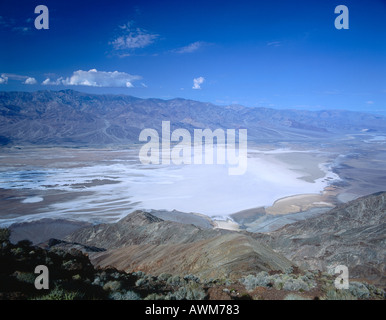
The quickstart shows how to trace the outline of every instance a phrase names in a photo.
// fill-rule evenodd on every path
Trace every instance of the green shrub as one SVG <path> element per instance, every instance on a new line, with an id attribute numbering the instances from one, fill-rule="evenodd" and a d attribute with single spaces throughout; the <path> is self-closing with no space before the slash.
<path id="1" fill-rule="evenodd" d="M 35 282 L 36 277 L 38 276 L 32 273 L 24 272 L 17 272 L 16 275 L 16 277 L 19 281 L 28 283 L 32 284 L 36 283 Z"/>
<path id="2" fill-rule="evenodd" d="M 205 291 L 198 284 L 194 282 L 190 282 L 185 286 L 179 288 L 178 290 L 171 294 L 169 292 L 168 297 L 168 299 L 174 300 L 201 300 L 205 299 L 206 295 Z"/>
<path id="3" fill-rule="evenodd" d="M 9 240 L 11 232 L 8 228 L 0 228 L 0 242 L 9 242 Z"/>
<path id="4" fill-rule="evenodd" d="M 309 298 L 305 297 L 295 294 L 289 293 L 291 294 L 289 294 L 283 299 L 286 300 L 312 300 Z"/>
<path id="5" fill-rule="evenodd" d="M 145 298 L 144 300 L 165 300 L 166 297 L 165 296 L 161 294 L 152 293 L 150 294 L 146 297 Z"/>
<path id="6" fill-rule="evenodd" d="M 57 287 L 55 287 L 55 288 L 48 293 L 48 294 L 35 298 L 37 300 L 77 300 L 82 299 L 84 295 L 80 293 L 76 292 L 72 292 L 66 291 L 61 288 Z"/>
<path id="7" fill-rule="evenodd" d="M 189 281 L 193 281 L 199 283 L 200 281 L 200 279 L 196 276 L 192 274 L 189 274 L 184 276 L 184 280 Z"/>
<path id="8" fill-rule="evenodd" d="M 167 284 L 174 286 L 177 286 L 181 284 L 181 278 L 177 275 L 171 277 L 167 280 Z"/>
<path id="9" fill-rule="evenodd" d="M 333 287 L 331 287 L 327 289 L 326 294 L 324 298 L 326 300 L 357 300 L 357 298 L 350 293 L 348 289 L 337 289 Z"/>
<path id="10" fill-rule="evenodd" d="M 121 287 L 121 283 L 118 281 L 108 281 L 108 282 L 104 284 L 103 289 L 107 291 L 116 291 L 120 289 Z"/>
<path id="11" fill-rule="evenodd" d="M 148 283 L 148 282 L 145 278 L 142 278 L 138 279 L 135 283 L 135 285 L 139 287 L 144 285 Z"/>
<path id="12" fill-rule="evenodd" d="M 249 275 L 241 280 L 241 283 L 245 285 L 246 289 L 250 291 L 259 286 L 262 287 L 268 287 L 268 285 L 274 283 L 274 278 L 270 276 L 267 272 L 263 271 L 254 276 L 255 275 Z"/>
<path id="13" fill-rule="evenodd" d="M 359 299 L 366 299 L 370 297 L 370 292 L 368 288 L 367 288 L 365 284 L 358 282 L 350 282 L 349 287 L 349 289 L 348 289 L 350 293 L 351 294 Z"/>
<path id="14" fill-rule="evenodd" d="M 165 281 L 167 281 L 171 276 L 172 278 L 172 275 L 167 273 L 162 273 L 158 276 L 158 280 Z"/>
<path id="15" fill-rule="evenodd" d="M 283 289 L 289 291 L 298 291 L 302 290 L 306 291 L 310 290 L 310 288 L 307 283 L 306 283 L 301 279 L 290 279 L 284 283 Z"/>
<path id="16" fill-rule="evenodd" d="M 17 246 L 23 248 L 28 248 L 32 246 L 32 242 L 30 240 L 26 239 L 22 240 L 21 240 L 17 242 Z"/>
<path id="17" fill-rule="evenodd" d="M 138 294 L 133 291 L 130 291 L 130 290 L 123 293 L 119 292 L 114 292 L 109 295 L 109 298 L 113 300 L 141 300 L 141 298 Z"/>

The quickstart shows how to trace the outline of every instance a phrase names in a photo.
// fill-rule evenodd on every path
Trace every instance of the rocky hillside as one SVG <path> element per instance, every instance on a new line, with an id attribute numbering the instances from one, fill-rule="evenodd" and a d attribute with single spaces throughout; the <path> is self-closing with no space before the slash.
<path id="1" fill-rule="evenodd" d="M 228 129 L 248 128 L 248 139 L 267 142 L 272 139 L 290 139 L 301 140 L 313 137 L 332 137 L 338 133 L 359 132 L 363 129 L 383 132 L 386 127 L 386 117 L 355 112 L 327 110 L 314 112 L 302 110 L 277 110 L 265 108 L 251 108 L 240 106 L 220 106 L 191 100 L 179 99 L 164 100 L 158 99 L 143 99 L 121 95 L 99 95 L 82 93 L 71 90 L 59 91 L 17 92 L 0 92 L 0 145 L 26 145 L 92 145 L 121 144 L 137 142 L 141 130 L 145 128 L 153 128 L 160 132 L 161 121 L 171 121 L 172 129 L 185 128 L 191 131 L 195 128 Z"/>
<path id="2" fill-rule="evenodd" d="M 385 269 L 386 265 L 386 238 L 385 234 L 386 226 L 386 192 L 381 192 L 368 196 L 362 197 L 337 207 L 328 212 L 316 217 L 288 225 L 267 235 L 257 235 L 257 239 L 264 240 L 267 245 L 282 253 L 290 260 L 302 267 L 308 269 L 326 270 L 337 265 L 346 265 L 349 269 L 351 277 L 368 279 L 382 286 L 386 285 Z"/>
<path id="3" fill-rule="evenodd" d="M 201 277 L 237 278 L 254 272 L 276 270 L 284 270 L 292 266 L 292 263 L 260 242 L 252 238 L 251 234 L 219 229 L 203 229 L 196 226 L 170 221 L 165 221 L 146 212 L 136 211 L 114 224 L 103 224 L 78 230 L 65 238 L 66 241 L 80 243 L 84 245 L 107 249 L 99 253 L 90 253 L 91 261 L 96 265 L 104 267 L 111 266 L 128 272 L 139 270 L 158 275 L 162 273 L 168 273 L 180 275 L 188 273 L 193 273 Z"/>

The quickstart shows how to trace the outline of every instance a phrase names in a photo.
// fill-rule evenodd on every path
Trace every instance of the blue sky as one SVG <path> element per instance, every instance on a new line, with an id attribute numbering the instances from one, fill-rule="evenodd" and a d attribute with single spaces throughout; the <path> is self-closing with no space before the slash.
<path id="1" fill-rule="evenodd" d="M 335 1 L 283 1 L 147 1 L 112 1 L 0 0 L 0 91 L 26 91 L 71 89 L 93 93 L 125 94 L 140 97 L 169 99 L 178 97 L 210 102 L 221 105 L 240 104 L 251 107 L 292 108 L 313 110 L 328 109 L 345 109 L 386 113 L 386 0 L 356 1 L 349 0 Z M 34 25 L 36 5 L 46 5 L 49 10 L 49 30 L 37 30 Z M 334 25 L 336 16 L 334 8 L 341 3 L 349 8 L 349 29 L 337 30 Z"/>

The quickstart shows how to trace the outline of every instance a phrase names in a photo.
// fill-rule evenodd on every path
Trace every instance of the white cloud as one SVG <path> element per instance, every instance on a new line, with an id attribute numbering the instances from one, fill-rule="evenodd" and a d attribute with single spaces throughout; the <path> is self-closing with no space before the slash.
<path id="1" fill-rule="evenodd" d="M 4 73 L 3 75 L 2 73 L 0 80 L 0 84 L 3 84 L 8 82 L 8 79 L 12 80 L 21 81 L 22 81 L 23 84 L 36 84 L 37 82 L 35 78 L 27 76 L 21 75 Z"/>
<path id="2" fill-rule="evenodd" d="M 201 41 L 197 41 L 197 42 L 192 43 L 188 45 L 175 50 L 176 53 L 189 53 L 193 52 L 197 50 L 206 44 L 206 43 Z"/>
<path id="3" fill-rule="evenodd" d="M 37 83 L 36 79 L 32 77 L 29 77 L 22 83 L 26 84 L 30 84 L 32 85 Z"/>
<path id="4" fill-rule="evenodd" d="M 126 25 L 120 26 L 120 29 L 123 30 L 123 33 L 110 43 L 114 48 L 116 50 L 122 50 L 143 48 L 148 46 L 154 42 L 158 38 L 158 34 L 152 34 L 141 28 L 132 28 L 133 23 L 129 21 Z"/>
<path id="5" fill-rule="evenodd" d="M 59 78 L 55 81 L 53 81 L 49 78 L 45 79 L 42 83 L 42 85 L 58 85 L 62 84 L 63 78 L 61 77 Z"/>
<path id="6" fill-rule="evenodd" d="M 196 89 L 201 89 L 201 84 L 205 81 L 204 77 L 197 77 L 199 78 L 194 78 L 193 81 L 193 87 L 191 88 Z"/>
<path id="7" fill-rule="evenodd" d="M 0 79 L 0 84 L 7 84 L 8 80 L 8 78 L 9 77 L 5 76 L 5 74 L 1 74 Z"/>
<path id="8" fill-rule="evenodd" d="M 135 75 L 131 75 L 127 73 L 115 71 L 113 72 L 99 71 L 95 69 L 91 69 L 87 71 L 80 70 L 73 72 L 72 76 L 65 79 L 61 77 L 54 81 L 48 78 L 41 83 L 44 85 L 75 85 L 80 86 L 103 87 L 133 87 L 133 82 L 142 78 L 142 77 Z"/>
<path id="9" fill-rule="evenodd" d="M 374 101 L 369 100 L 371 101 L 366 101 L 366 104 L 370 105 L 374 104 Z"/>
<path id="10" fill-rule="evenodd" d="M 3 75 L 2 73 L 2 76 L 7 77 L 9 79 L 13 80 L 22 81 L 28 78 L 28 76 L 19 75 L 15 74 L 4 73 Z"/>

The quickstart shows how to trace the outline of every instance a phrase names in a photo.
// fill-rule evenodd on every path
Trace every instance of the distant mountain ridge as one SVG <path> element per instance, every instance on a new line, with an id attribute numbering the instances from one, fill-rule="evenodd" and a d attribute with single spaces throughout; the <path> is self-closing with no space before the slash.
<path id="1" fill-rule="evenodd" d="M 146 128 L 152 128 L 160 131 L 162 121 L 170 121 L 172 130 L 180 128 L 191 130 L 196 128 L 223 129 L 248 128 L 248 139 L 258 141 L 293 139 L 325 138 L 333 135 L 345 133 L 357 133 L 365 129 L 375 131 L 386 131 L 386 117 L 370 114 L 356 112 L 335 110 L 316 111 L 296 110 L 279 110 L 264 108 L 254 108 L 239 106 L 218 106 L 214 104 L 178 98 L 169 100 L 153 99 L 144 99 L 123 95 L 100 95 L 83 93 L 71 90 L 59 91 L 13 92 L 0 92 L 0 145 L 92 145 L 121 144 L 138 142 L 139 133 Z"/>

